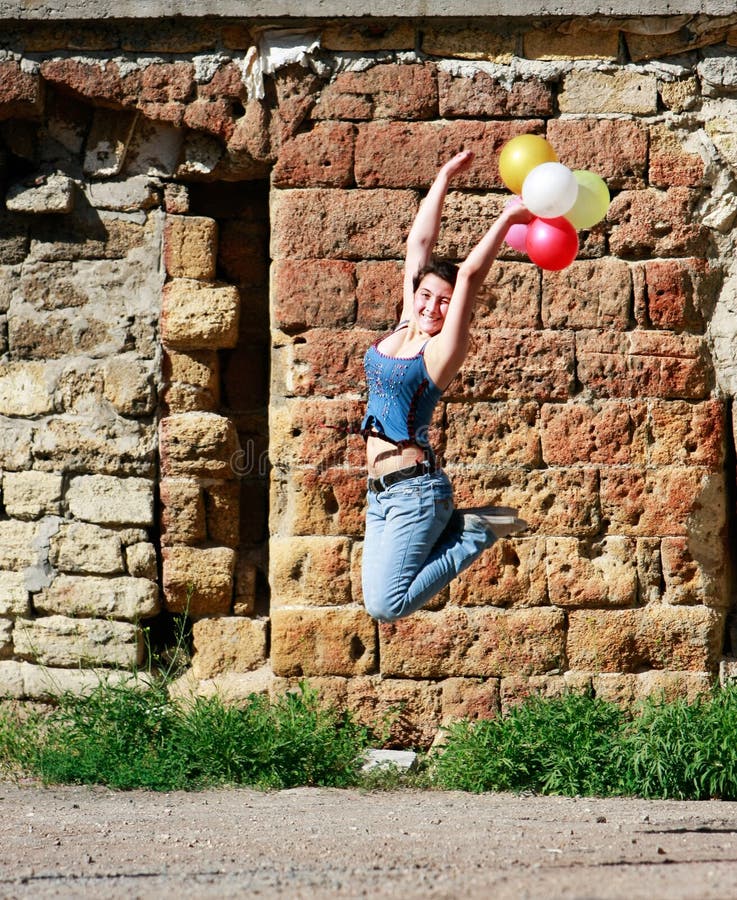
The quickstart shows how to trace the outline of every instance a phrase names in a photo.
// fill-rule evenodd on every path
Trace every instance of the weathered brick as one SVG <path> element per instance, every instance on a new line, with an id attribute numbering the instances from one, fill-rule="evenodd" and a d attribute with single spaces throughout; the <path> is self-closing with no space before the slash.
<path id="1" fill-rule="evenodd" d="M 707 27 L 706 32 L 690 19 L 688 27 L 675 27 L 653 32 L 649 29 L 640 29 L 624 28 L 628 53 L 634 62 L 642 61 L 689 53 L 702 46 L 723 41 L 727 30 L 726 24 L 722 24 L 718 16 L 711 26 L 714 31 Z M 710 17 L 698 17 L 708 22 Z M 674 22 L 678 24 L 678 17 L 674 17 Z"/>
<path id="2" fill-rule="evenodd" d="M 154 485 L 150 480 L 141 478 L 119 478 L 103 475 L 84 475 L 72 479 L 66 493 L 66 500 L 73 515 L 82 520 L 100 524 L 149 526 L 153 524 Z"/>
<path id="3" fill-rule="evenodd" d="M 479 290 L 473 316 L 473 323 L 475 328 L 537 328 L 540 320 L 540 302 L 541 270 L 528 264 L 513 262 L 499 262 L 493 266 L 484 283 Z"/>
<path id="4" fill-rule="evenodd" d="M 158 587 L 154 582 L 145 578 L 120 577 L 116 578 L 87 577 L 74 575 L 59 575 L 49 586 L 34 596 L 34 606 L 37 612 L 47 615 L 63 615 L 75 617 L 119 620 L 135 622 L 156 615 L 159 611 Z"/>
<path id="5" fill-rule="evenodd" d="M 39 74 L 23 71 L 20 64 L 13 60 L 0 61 L 0 120 L 14 119 L 39 116 L 42 112 L 44 99 L 43 88 Z"/>
<path id="6" fill-rule="evenodd" d="M 673 131 L 671 127 L 664 125 L 650 125 L 649 183 L 654 186 L 665 188 L 678 185 L 683 186 L 696 187 L 702 184 L 705 172 L 705 162 L 697 151 L 689 152 L 684 145 L 685 136 Z"/>
<path id="7" fill-rule="evenodd" d="M 234 548 L 238 546 L 240 535 L 240 484 L 236 481 L 211 481 L 205 485 L 205 508 L 208 539 L 213 542 Z"/>
<path id="8" fill-rule="evenodd" d="M 217 351 L 209 350 L 177 352 L 165 349 L 163 356 L 163 375 L 164 385 L 161 397 L 164 415 L 197 411 L 214 412 L 219 408 L 220 398 L 220 363 Z"/>
<path id="9" fill-rule="evenodd" d="M 496 543 L 456 579 L 450 584 L 450 599 L 453 604 L 460 606 L 529 607 L 547 605 L 547 589 L 545 573 L 545 543 L 543 539 L 533 538 L 520 538 L 513 540 L 501 540 Z"/>
<path id="10" fill-rule="evenodd" d="M 326 469 L 308 469 L 291 472 L 289 479 L 282 483 L 272 484 L 270 524 L 281 534 L 313 535 L 343 535 L 358 536 L 363 533 L 366 484 L 365 470 L 352 470 L 334 466 Z"/>
<path id="11" fill-rule="evenodd" d="M 144 416 L 153 413 L 155 401 L 153 365 L 149 362 L 140 360 L 131 355 L 117 355 L 105 360 L 103 370 L 103 395 L 119 414 L 127 416 Z"/>
<path id="12" fill-rule="evenodd" d="M 363 610 L 345 608 L 341 609 L 275 609 L 271 616 L 271 662 L 275 674 L 285 676 L 344 675 L 348 676 L 366 674 L 374 670 L 376 665 L 376 629 L 373 621 Z"/>
<path id="13" fill-rule="evenodd" d="M 571 669 L 595 672 L 636 672 L 644 668 L 701 671 L 716 671 L 721 653 L 723 614 L 703 606 L 677 607 L 662 605 L 651 605 L 640 609 L 626 610 L 574 610 L 570 612 L 567 645 L 567 655 Z"/>
<path id="14" fill-rule="evenodd" d="M 440 724 L 442 715 L 441 696 L 442 687 L 438 684 L 427 680 L 394 679 L 376 676 L 358 676 L 347 679 L 345 705 L 354 715 L 357 721 L 373 731 L 378 723 L 382 723 L 382 734 L 386 733 L 385 744 L 399 748 L 414 747 L 429 748 Z"/>
<path id="15" fill-rule="evenodd" d="M 610 524 L 610 530 L 625 535 L 683 536 L 691 533 L 693 541 L 702 540 L 705 534 L 711 539 L 717 541 L 721 539 L 726 520 L 725 503 L 725 489 L 722 476 L 697 467 L 685 468 L 673 466 L 650 470 L 606 469 L 601 471 L 601 512 Z"/>
<path id="16" fill-rule="evenodd" d="M 339 260 L 298 260 L 282 259 L 274 262 L 272 269 L 272 306 L 274 326 L 290 333 L 298 332 L 315 327 L 343 328 L 354 323 L 356 318 L 356 285 L 355 264 Z"/>
<path id="17" fill-rule="evenodd" d="M 376 51 L 381 50 L 415 50 L 415 28 L 412 22 L 398 20 L 394 22 L 383 21 L 351 22 L 347 24 L 334 21 L 327 23 L 321 32 L 321 47 L 330 50 Z"/>
<path id="18" fill-rule="evenodd" d="M 233 102 L 226 99 L 196 99 L 188 104 L 184 110 L 183 123 L 192 130 L 206 132 L 227 143 L 234 134 L 235 124 L 235 111 Z"/>
<path id="19" fill-rule="evenodd" d="M 359 328 L 374 329 L 382 331 L 391 329 L 399 319 L 403 298 L 403 264 L 398 261 L 363 261 L 357 263 L 355 269 L 356 324 Z"/>
<path id="20" fill-rule="evenodd" d="M 351 602 L 350 563 L 350 540 L 341 537 L 306 536 L 272 539 L 269 545 L 270 581 L 272 601 L 272 608 L 286 606 L 336 606 Z"/>
<path id="21" fill-rule="evenodd" d="M 413 191 L 317 189 L 276 191 L 272 201 L 272 258 L 342 258 L 352 260 L 365 258 L 394 259 L 403 257 L 405 240 L 417 210 L 417 197 Z"/>
<path id="22" fill-rule="evenodd" d="M 713 376 L 706 361 L 706 348 L 702 338 L 694 335 L 653 332 L 603 333 L 588 331 L 576 332 L 576 358 L 578 379 L 594 396 L 629 397 L 655 396 L 665 399 L 702 399 L 708 396 Z"/>
<path id="23" fill-rule="evenodd" d="M 690 258 L 677 260 L 651 260 L 641 264 L 642 286 L 636 293 L 636 308 L 639 324 L 648 327 L 692 331 L 703 331 L 706 319 L 710 314 L 714 298 L 719 289 L 720 275 L 705 259 Z"/>
<path id="24" fill-rule="evenodd" d="M 239 673 L 251 671 L 266 663 L 267 638 L 267 621 L 237 617 L 202 618 L 193 624 L 192 635 L 194 654 L 192 660 L 192 668 L 195 678 L 208 679 L 223 673 Z"/>
<path id="25" fill-rule="evenodd" d="M 5 472 L 2 478 L 2 494 L 5 511 L 10 517 L 25 518 L 37 518 L 43 515 L 59 513 L 61 508 L 62 486 L 62 476 L 54 473 L 32 471 Z"/>
<path id="26" fill-rule="evenodd" d="M 238 325 L 240 310 L 240 299 L 238 289 L 231 285 L 206 284 L 190 278 L 179 278 L 166 284 L 163 291 L 160 327 L 162 340 L 169 349 L 181 350 L 219 349 L 236 346 L 238 337 Z"/>
<path id="27" fill-rule="evenodd" d="M 320 397 L 288 399 L 271 407 L 269 425 L 269 458 L 273 465 L 281 469 L 292 469 L 296 467 L 311 467 L 323 469 L 333 466 L 343 466 L 362 461 L 364 451 L 363 442 L 358 434 L 351 436 L 351 432 L 359 428 L 363 411 L 364 402 L 352 400 L 333 400 Z"/>
<path id="28" fill-rule="evenodd" d="M 558 99 L 559 106 L 561 113 L 612 113 L 636 115 L 654 115 L 657 111 L 657 80 L 654 74 L 639 73 L 621 69 L 610 73 L 578 69 L 574 69 L 563 78 L 563 87 Z"/>
<path id="29" fill-rule="evenodd" d="M 613 259 L 589 261 L 575 261 L 562 271 L 546 271 L 542 278 L 542 320 L 544 327 L 556 329 L 569 328 L 604 328 L 624 331 L 629 325 L 632 294 L 632 285 L 628 263 Z"/>
<path id="30" fill-rule="evenodd" d="M 53 615 L 34 620 L 26 619 L 17 619 L 13 633 L 14 654 L 24 660 L 33 661 L 45 666 L 58 666 L 63 668 L 86 667 L 96 665 L 132 668 L 142 663 L 144 650 L 141 630 L 133 624 L 122 622 L 85 618 L 76 619 L 61 615 Z"/>
<path id="31" fill-rule="evenodd" d="M 664 81 L 659 84 L 659 90 L 662 101 L 665 107 L 676 113 L 681 113 L 694 107 L 700 99 L 701 94 L 699 81 L 696 77 L 691 76 L 671 81 Z"/>
<path id="32" fill-rule="evenodd" d="M 541 79 L 534 77 L 517 80 L 510 87 L 499 78 L 479 70 L 468 75 L 451 72 L 440 69 L 438 73 L 439 113 L 442 118 L 494 118 L 510 116 L 524 118 L 545 117 L 553 115 L 553 96 L 551 86 Z"/>
<path id="33" fill-rule="evenodd" d="M 124 548 L 127 571 L 131 577 L 146 579 L 154 582 L 158 580 L 157 554 L 155 545 L 146 541 L 139 541 Z"/>
<path id="34" fill-rule="evenodd" d="M 215 278 L 216 272 L 218 237 L 218 228 L 216 220 L 202 216 L 175 216 L 169 215 L 166 219 L 164 234 L 164 262 L 168 276 L 175 278 L 189 278 L 197 280 L 210 281 Z"/>
<path id="35" fill-rule="evenodd" d="M 688 537 L 672 537 L 663 539 L 661 543 L 661 556 L 664 587 L 663 594 L 663 601 L 674 605 L 703 605 L 720 608 L 727 608 L 730 602 L 726 578 L 726 561 L 719 547 L 712 547 L 709 556 L 700 557 L 698 546 L 694 548 L 690 547 Z"/>
<path id="36" fill-rule="evenodd" d="M 58 370 L 54 365 L 41 362 L 0 362 L 0 414 L 9 416 L 34 417 L 53 412 L 53 396 Z"/>
<path id="37" fill-rule="evenodd" d="M 167 545 L 181 544 L 194 545 L 203 542 L 206 537 L 205 505 L 202 488 L 198 480 L 191 478 L 179 478 L 165 477 L 160 482 L 159 489 L 161 506 L 160 519 L 162 544 Z"/>
<path id="38" fill-rule="evenodd" d="M 538 426 L 539 407 L 536 403 L 511 400 L 497 403 L 478 402 L 473 404 L 459 403 L 450 403 L 446 405 L 447 435 L 445 455 L 448 460 L 465 469 L 484 468 L 494 465 L 516 465 L 533 467 L 539 465 L 541 459 Z"/>
<path id="39" fill-rule="evenodd" d="M 611 536 L 593 543 L 583 543 L 572 538 L 548 538 L 546 545 L 546 558 L 547 578 L 550 603 L 561 608 L 627 607 L 634 605 L 637 599 L 638 583 L 634 540 L 618 536 Z"/>
<path id="40" fill-rule="evenodd" d="M 475 158 L 471 167 L 453 180 L 454 188 L 498 189 L 503 186 L 498 169 L 499 153 L 506 142 L 519 134 L 540 132 L 544 125 L 539 119 L 521 122 L 507 122 L 461 121 L 410 123 L 391 121 L 374 122 L 359 127 L 355 147 L 355 181 L 362 188 L 399 188 L 428 187 L 433 181 L 440 166 L 462 149 L 475 151 Z"/>
<path id="41" fill-rule="evenodd" d="M 35 564 L 37 560 L 38 551 L 34 545 L 39 531 L 38 523 L 10 519 L 0 520 L 0 570 L 18 571 Z"/>
<path id="42" fill-rule="evenodd" d="M 648 453 L 648 463 L 654 467 L 673 465 L 688 465 L 703 466 L 715 472 L 721 471 L 724 463 L 726 416 L 724 401 L 716 399 L 694 404 L 681 401 L 651 401 L 649 417 L 650 446 Z"/>
<path id="43" fill-rule="evenodd" d="M 143 68 L 140 79 L 141 89 L 138 102 L 142 109 L 151 104 L 164 104 L 172 102 L 184 103 L 193 96 L 194 86 L 194 65 L 190 62 L 181 61 L 165 63 L 152 63 Z"/>
<path id="44" fill-rule="evenodd" d="M 194 618 L 229 614 L 231 609 L 236 555 L 232 549 L 223 547 L 198 548 L 178 545 L 162 548 L 162 582 L 166 608 L 171 612 L 183 612 Z"/>
<path id="45" fill-rule="evenodd" d="M 23 573 L 4 571 L 0 571 L 0 616 L 7 617 L 28 617 L 31 612 L 30 596 Z"/>
<path id="46" fill-rule="evenodd" d="M 592 687 L 596 697 L 604 701 L 617 703 L 625 707 L 630 707 L 648 697 L 658 701 L 671 702 L 678 699 L 693 702 L 699 696 L 710 692 L 714 684 L 714 674 L 710 672 L 688 672 L 652 670 L 633 674 L 619 674 L 606 673 L 594 674 L 591 679 Z"/>
<path id="47" fill-rule="evenodd" d="M 233 459 L 238 449 L 237 434 L 233 422 L 226 417 L 210 413 L 186 413 L 166 417 L 160 422 L 159 439 L 161 459 L 161 470 L 164 476 L 193 476 L 231 478 L 235 476 L 233 469 Z"/>
<path id="48" fill-rule="evenodd" d="M 500 712 L 500 684 L 498 679 L 490 679 L 486 680 L 462 678 L 447 678 L 441 682 L 442 692 L 442 705 L 441 710 L 443 723 L 462 720 L 469 721 L 495 718 Z"/>
<path id="49" fill-rule="evenodd" d="M 78 205 L 71 214 L 59 220 L 55 217 L 38 217 L 34 220 L 30 252 L 33 260 L 50 261 L 104 259 L 121 259 L 127 257 L 130 252 L 139 247 L 149 246 L 154 234 L 156 217 L 152 216 L 145 221 L 132 217 L 127 217 L 117 211 L 97 210 L 90 207 Z M 0 260 L 9 262 L 14 260 L 3 259 L 0 252 Z"/>
<path id="50" fill-rule="evenodd" d="M 348 188 L 353 184 L 354 126 L 346 122 L 318 122 L 311 131 L 298 134 L 282 143 L 273 173 L 273 184 L 279 187 L 305 187 L 314 186 L 336 188 Z"/>
<path id="51" fill-rule="evenodd" d="M 437 612 L 420 612 L 394 623 L 380 626 L 380 652 L 382 675 L 389 676 L 437 678 L 450 677 L 497 677 L 510 674 L 539 674 L 562 666 L 565 652 L 565 617 L 562 611 L 545 608 L 503 610 L 493 609 L 466 609 L 449 607 Z"/>
<path id="52" fill-rule="evenodd" d="M 594 118 L 572 119 L 553 119 L 548 123 L 546 137 L 555 148 L 560 160 L 571 169 L 592 171 L 599 175 L 612 189 L 643 187 L 648 158 L 648 130 L 640 122 L 624 119 L 604 119 Z"/>
<path id="53" fill-rule="evenodd" d="M 546 464 L 560 466 L 597 463 L 610 464 L 635 464 L 644 465 L 646 460 L 648 423 L 646 403 L 637 401 L 591 401 L 586 403 L 544 404 L 540 416 L 542 456 Z"/>
<path id="54" fill-rule="evenodd" d="M 705 256 L 707 232 L 697 211 L 700 193 L 694 189 L 676 186 L 663 191 L 652 188 L 636 191 L 625 190 L 616 197 L 610 205 L 607 217 L 613 226 L 610 236 L 610 249 L 614 255 L 628 258 L 688 256 Z"/>
<path id="55" fill-rule="evenodd" d="M 360 392 L 364 390 L 363 356 L 367 347 L 380 335 L 355 329 L 345 330 L 322 328 L 313 328 L 293 343 L 276 351 L 271 357 L 274 368 L 273 381 L 281 386 L 284 395 L 307 397 L 315 395 L 329 397 Z"/>
<path id="56" fill-rule="evenodd" d="M 381 63 L 359 72 L 349 71 L 341 73 L 322 91 L 319 103 L 312 112 L 314 118 L 360 120 L 389 118 L 398 119 L 430 119 L 437 114 L 438 95 L 434 66 L 425 64 L 400 65 Z"/>
<path id="57" fill-rule="evenodd" d="M 519 468 L 495 468 L 470 472 L 460 469 L 457 477 L 453 466 L 450 462 L 446 467 L 453 481 L 456 507 L 463 508 L 490 504 L 497 505 L 508 505 L 519 509 L 521 518 L 528 522 L 533 533 L 540 535 L 562 535 L 593 539 L 600 531 L 602 522 L 599 504 L 599 486 L 598 473 L 590 468 L 550 469 L 526 471 Z"/>
<path id="58" fill-rule="evenodd" d="M 489 331 L 474 331 L 472 339 L 473 352 L 468 357 L 458 376 L 451 384 L 447 392 L 449 399 L 484 400 L 529 399 L 539 401 L 566 400 L 573 391 L 574 367 L 573 334 L 565 332 L 500 329 Z"/>

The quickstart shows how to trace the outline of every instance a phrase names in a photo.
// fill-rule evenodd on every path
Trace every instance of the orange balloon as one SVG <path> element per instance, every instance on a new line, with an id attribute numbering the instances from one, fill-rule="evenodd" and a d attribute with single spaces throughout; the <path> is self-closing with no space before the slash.
<path id="1" fill-rule="evenodd" d="M 549 142 L 541 136 L 530 134 L 521 134 L 508 141 L 502 148 L 499 159 L 499 171 L 502 181 L 512 193 L 517 194 L 521 193 L 524 180 L 531 170 L 542 163 L 558 161 L 557 155 Z"/>

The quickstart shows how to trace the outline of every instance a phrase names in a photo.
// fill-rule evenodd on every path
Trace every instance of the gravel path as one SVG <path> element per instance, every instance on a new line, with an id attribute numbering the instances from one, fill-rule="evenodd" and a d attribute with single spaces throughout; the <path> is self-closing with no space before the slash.
<path id="1" fill-rule="evenodd" d="M 162 794 L 75 787 L 49 788 L 0 782 L 0 897 L 5 898 L 227 898 L 236 897 L 337 898 L 490 898 L 496 900 L 614 898 L 657 900 L 704 900 L 737 896 L 737 803 L 570 799 L 416 791 L 368 793 L 306 788 L 264 794 L 246 789 Z"/>

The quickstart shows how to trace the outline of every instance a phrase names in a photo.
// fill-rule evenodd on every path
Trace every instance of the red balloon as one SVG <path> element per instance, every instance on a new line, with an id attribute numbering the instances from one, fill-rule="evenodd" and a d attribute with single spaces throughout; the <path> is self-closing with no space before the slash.
<path id="1" fill-rule="evenodd" d="M 534 218 L 527 227 L 526 248 L 530 260 L 543 269 L 550 270 L 560 270 L 568 266 L 576 257 L 579 245 L 577 232 L 574 226 L 564 217 L 559 217 L 550 219 Z"/>

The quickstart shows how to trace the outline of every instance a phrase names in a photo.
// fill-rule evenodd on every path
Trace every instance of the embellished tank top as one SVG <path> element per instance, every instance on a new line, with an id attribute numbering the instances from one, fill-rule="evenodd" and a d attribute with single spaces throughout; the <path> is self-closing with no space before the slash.
<path id="1" fill-rule="evenodd" d="M 368 392 L 366 413 L 361 425 L 361 433 L 366 437 L 374 435 L 396 444 L 415 443 L 424 448 L 429 448 L 428 432 L 433 413 L 442 392 L 435 384 L 428 373 L 424 359 L 425 344 L 415 356 L 406 358 L 394 358 L 381 353 L 377 348 L 382 338 L 369 347 L 364 357 L 364 363 Z"/>

